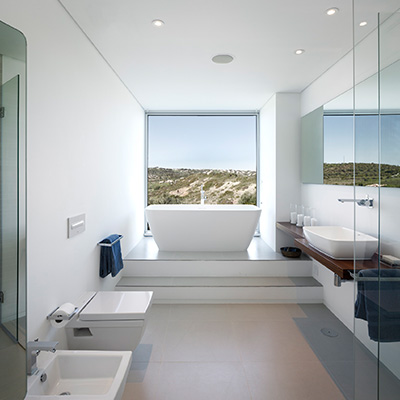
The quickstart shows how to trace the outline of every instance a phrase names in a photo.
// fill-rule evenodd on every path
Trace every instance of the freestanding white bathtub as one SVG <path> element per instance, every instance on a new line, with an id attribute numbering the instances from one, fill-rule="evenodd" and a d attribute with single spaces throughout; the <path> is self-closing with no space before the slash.
<path id="1" fill-rule="evenodd" d="M 155 241 L 161 251 L 215 251 L 219 252 L 228 251 L 246 251 L 253 237 L 260 217 L 261 209 L 252 205 L 194 205 L 151 205 L 146 208 L 146 215 Z"/>

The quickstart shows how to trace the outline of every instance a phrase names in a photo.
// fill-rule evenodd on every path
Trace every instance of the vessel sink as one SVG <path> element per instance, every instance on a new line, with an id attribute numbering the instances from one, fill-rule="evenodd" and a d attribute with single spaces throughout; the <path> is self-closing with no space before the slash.
<path id="1" fill-rule="evenodd" d="M 345 260 L 354 258 L 361 260 L 370 259 L 376 251 L 378 247 L 378 239 L 369 235 L 365 234 L 346 228 L 338 226 L 308 226 L 303 228 L 303 232 L 310 245 L 325 254 L 332 258 Z"/>
<path id="2" fill-rule="evenodd" d="M 28 392 L 25 400 L 58 400 L 62 399 L 79 400 L 121 400 L 131 362 L 132 353 L 129 351 L 80 351 L 60 350 L 49 357 L 43 368 L 39 364 L 39 371 L 28 380 Z"/>

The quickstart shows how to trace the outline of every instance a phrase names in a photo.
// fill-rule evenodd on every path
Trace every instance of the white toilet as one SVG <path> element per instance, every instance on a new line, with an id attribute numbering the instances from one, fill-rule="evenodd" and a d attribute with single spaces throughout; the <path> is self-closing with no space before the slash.
<path id="1" fill-rule="evenodd" d="M 133 351 L 139 343 L 146 327 L 147 317 L 152 301 L 153 292 L 149 291 L 137 292 L 113 292 L 91 292 L 84 296 L 79 306 L 80 311 L 71 319 L 65 327 L 67 336 L 68 346 L 70 350 L 127 350 Z"/>

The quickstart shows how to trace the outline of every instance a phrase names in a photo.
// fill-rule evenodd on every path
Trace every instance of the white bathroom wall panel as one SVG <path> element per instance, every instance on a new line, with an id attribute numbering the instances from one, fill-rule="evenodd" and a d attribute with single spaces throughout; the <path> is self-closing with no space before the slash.
<path id="1" fill-rule="evenodd" d="M 353 53 L 352 51 L 347 54 L 305 89 L 301 94 L 301 115 L 303 116 L 337 97 L 353 87 Z M 376 57 L 377 53 L 370 50 L 377 49 L 377 42 L 378 38 L 376 29 L 363 40 L 357 44 L 355 51 L 356 63 L 355 83 L 358 84 L 371 76 L 377 72 L 378 65 Z M 393 58 L 387 58 L 382 60 L 381 69 L 393 63 Z"/>
<path id="2" fill-rule="evenodd" d="M 57 306 L 76 299 L 89 290 L 112 290 L 118 278 L 99 278 L 99 249 L 97 242 L 113 232 L 124 235 L 122 242 L 123 254 L 127 253 L 141 237 L 144 223 L 144 183 L 144 113 L 142 109 L 58 2 L 53 0 L 18 0 L 0 0 L 1 19 L 24 33 L 28 42 L 27 63 L 27 101 L 28 105 L 27 142 L 28 250 L 28 339 L 58 339 L 61 348 L 65 346 L 65 337 L 62 331 L 52 330 L 45 316 Z M 86 213 L 86 231 L 71 239 L 67 239 L 67 217 Z"/>
<path id="3" fill-rule="evenodd" d="M 354 294 L 354 281 L 344 282 L 340 288 L 333 285 L 334 279 L 334 273 L 318 262 L 314 260 L 313 263 L 313 277 L 324 286 L 324 304 L 346 325 L 349 330 L 354 331 L 354 308 L 353 304 Z"/>
<path id="4" fill-rule="evenodd" d="M 352 88 L 353 82 L 353 75 L 352 71 L 353 65 L 353 53 L 348 53 L 321 76 L 301 92 L 301 117 L 309 113 L 343 93 Z"/>
<path id="5" fill-rule="evenodd" d="M 276 221 L 289 221 L 290 203 L 297 204 L 300 200 L 300 94 L 278 93 L 272 97 L 260 111 L 260 155 L 261 193 L 260 197 L 262 212 L 260 220 L 260 232 L 263 239 L 270 247 L 278 251 L 282 245 L 292 245 L 292 240 L 276 229 Z"/>
<path id="6" fill-rule="evenodd" d="M 290 203 L 295 204 L 299 202 L 301 189 L 300 179 L 301 165 L 300 151 L 301 141 L 300 98 L 299 94 L 281 93 L 277 93 L 276 110 L 276 191 L 276 221 L 289 221 L 290 209 Z M 279 230 L 276 230 L 276 246 L 275 250 L 279 251 L 280 247 L 290 245 L 285 234 Z"/>
<path id="7" fill-rule="evenodd" d="M 260 206 L 262 210 L 260 218 L 260 234 L 264 241 L 273 249 L 275 249 L 276 240 L 275 236 L 276 210 L 276 124 L 276 95 L 274 95 L 264 106 L 260 111 L 260 191 Z"/>

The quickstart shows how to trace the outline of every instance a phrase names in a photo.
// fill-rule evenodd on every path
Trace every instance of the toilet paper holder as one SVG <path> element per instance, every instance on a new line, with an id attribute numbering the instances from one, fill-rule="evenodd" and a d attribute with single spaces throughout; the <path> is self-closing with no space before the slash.
<path id="1" fill-rule="evenodd" d="M 67 315 L 57 315 L 55 314 L 56 312 L 60 307 L 58 307 L 52 311 L 46 318 L 48 320 L 58 320 L 56 321 L 64 320 L 68 320 L 72 319 L 74 315 L 76 315 L 79 310 L 77 306 L 71 314 Z"/>
<path id="2" fill-rule="evenodd" d="M 65 315 L 57 315 L 56 313 L 60 308 L 61 307 L 56 307 L 52 312 L 47 315 L 46 319 L 49 320 L 64 321 L 68 321 L 72 319 L 77 313 L 80 313 L 83 308 L 93 299 L 96 294 L 96 292 L 89 292 L 87 296 L 86 294 L 85 300 L 81 303 L 79 303 L 80 307 L 74 306 L 74 311 L 72 311 L 72 313 Z"/>

